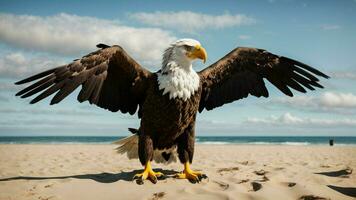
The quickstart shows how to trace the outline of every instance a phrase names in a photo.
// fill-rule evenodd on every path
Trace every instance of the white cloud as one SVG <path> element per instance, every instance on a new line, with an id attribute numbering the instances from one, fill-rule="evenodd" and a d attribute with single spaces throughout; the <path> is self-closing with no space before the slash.
<path id="1" fill-rule="evenodd" d="M 333 107 L 352 108 L 356 108 L 356 95 L 355 95 L 351 93 L 338 93 L 326 92 L 322 94 L 320 98 L 320 105 L 327 107 Z"/>
<path id="2" fill-rule="evenodd" d="M 239 38 L 241 40 L 247 40 L 251 38 L 251 36 L 247 35 L 240 35 Z"/>
<path id="3" fill-rule="evenodd" d="M 336 30 L 342 28 L 338 25 L 334 24 L 325 24 L 320 27 L 324 30 Z"/>
<path id="4" fill-rule="evenodd" d="M 331 73 L 331 77 L 333 78 L 344 79 L 352 80 L 356 80 L 356 71 L 339 71 Z"/>
<path id="5" fill-rule="evenodd" d="M 276 98 L 270 101 L 269 104 L 271 103 L 274 105 L 283 105 L 300 109 L 314 111 L 323 112 L 327 111 L 328 112 L 335 112 L 345 114 L 354 114 L 356 111 L 356 95 L 349 93 L 324 92 L 319 96 L 315 97 L 307 96 L 297 96 L 292 98 L 288 97 Z"/>
<path id="6" fill-rule="evenodd" d="M 279 126 L 292 126 L 313 127 L 315 128 L 326 127 L 351 126 L 356 126 L 356 119 L 351 119 L 347 118 L 343 119 L 323 119 L 307 118 L 303 118 L 295 116 L 287 112 L 282 115 L 278 117 L 276 116 L 272 116 L 265 118 L 248 118 L 245 122 L 245 123 L 252 124 L 263 125 L 274 126 L 278 125 Z"/>
<path id="7" fill-rule="evenodd" d="M 26 15 L 0 14 L 0 41 L 14 46 L 33 50 L 37 50 L 64 55 L 78 56 L 92 51 L 96 49 L 95 45 L 99 43 L 118 44 L 126 49 L 136 59 L 147 64 L 156 64 L 160 63 L 162 52 L 176 38 L 166 31 L 156 28 L 135 28 L 119 24 L 117 21 L 103 19 L 99 19 L 94 17 L 86 17 L 62 13 L 57 15 L 45 17 Z M 21 61 L 21 57 L 17 57 L 18 60 Z"/>
<path id="8" fill-rule="evenodd" d="M 197 132 L 201 134 L 202 133 L 241 135 L 292 135 L 296 134 L 305 135 L 333 135 L 337 134 L 346 135 L 353 134 L 353 131 L 356 126 L 356 119 L 352 118 L 326 118 L 310 117 L 303 115 L 299 117 L 288 112 L 286 112 L 278 116 L 274 115 L 265 117 L 263 116 L 249 117 L 241 121 L 230 121 L 222 120 L 224 121 L 210 120 L 197 120 Z"/>
<path id="9" fill-rule="evenodd" d="M 170 12 L 158 12 L 148 13 L 144 12 L 128 14 L 130 18 L 139 21 L 144 24 L 160 27 L 164 27 L 178 30 L 178 31 L 190 33 L 205 29 L 217 29 L 231 27 L 236 27 L 244 25 L 248 25 L 256 23 L 255 19 L 242 14 L 231 15 L 231 14 L 214 15 L 210 15 L 188 11 Z"/>
<path id="10" fill-rule="evenodd" d="M 33 56 L 25 55 L 20 52 L 14 52 L 1 56 L 0 57 L 0 78 L 24 78 L 25 76 L 40 72 L 41 71 L 58 66 L 66 62 L 63 60 L 58 60 L 58 58 L 51 60 L 44 56 Z M 13 89 L 13 87 L 10 88 L 8 84 L 0 83 L 0 89 Z"/>
<path id="11" fill-rule="evenodd" d="M 281 117 L 272 116 L 268 118 L 249 118 L 245 121 L 248 123 L 259 124 L 270 124 L 268 125 L 276 124 L 274 125 L 281 124 L 298 124 L 302 122 L 303 120 L 297 117 L 293 116 L 289 113 L 286 113 L 280 116 Z"/>
<path id="12" fill-rule="evenodd" d="M 46 115 L 50 114 L 55 115 L 91 115 L 96 114 L 94 115 L 99 115 L 101 114 L 93 111 L 86 111 L 78 109 L 74 109 L 56 108 L 51 109 L 43 108 L 37 108 L 39 107 L 33 108 L 20 108 L 22 109 L 17 108 L 13 108 L 9 107 L 11 108 L 0 108 L 0 114 L 8 114 L 6 115 L 13 114 L 22 114 L 41 115 Z"/>
<path id="13" fill-rule="evenodd" d="M 6 120 L 0 121 L 0 131 L 2 127 L 3 128 L 21 128 L 25 127 L 30 128 L 37 128 L 37 129 L 45 127 L 51 127 L 58 128 L 59 123 L 62 130 L 68 127 L 77 129 L 82 128 L 88 128 L 88 127 L 92 128 L 99 129 L 99 127 L 103 128 L 114 127 L 119 127 L 119 124 L 110 123 L 104 122 L 94 122 L 96 123 L 91 122 L 78 120 L 68 119 L 53 119 L 49 118 L 45 119 L 37 119 L 28 118 L 24 119 L 16 119 Z"/>
<path id="14" fill-rule="evenodd" d="M 56 118 L 53 114 L 52 117 L 42 118 L 37 117 L 33 115 L 30 117 L 22 117 L 18 115 L 11 116 L 0 120 L 0 135 L 58 135 L 92 135 L 96 136 L 101 135 L 109 135 L 116 136 L 125 135 L 129 134 L 126 127 L 136 127 L 139 125 L 133 121 L 116 122 L 118 121 L 107 121 L 102 118 L 98 118 L 93 121 L 89 118 L 79 119 L 77 118 L 79 117 L 73 118 L 64 117 Z"/>

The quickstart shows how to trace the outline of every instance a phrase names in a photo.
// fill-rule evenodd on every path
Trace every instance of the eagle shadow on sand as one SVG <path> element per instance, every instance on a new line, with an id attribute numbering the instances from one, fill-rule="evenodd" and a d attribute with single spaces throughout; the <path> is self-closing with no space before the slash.
<path id="1" fill-rule="evenodd" d="M 19 176 L 4 178 L 0 179 L 0 182 L 19 180 L 46 180 L 67 179 L 71 178 L 76 179 L 88 179 L 93 180 L 100 183 L 113 183 L 119 181 L 133 181 L 132 177 L 136 174 L 140 172 L 140 170 L 134 170 L 127 172 L 123 171 L 118 173 L 111 173 L 105 172 L 94 174 L 80 174 L 76 175 L 60 176 Z M 174 174 L 178 173 L 177 171 L 171 170 L 164 170 L 160 168 L 156 168 L 155 171 L 163 173 L 166 175 L 164 178 L 172 178 Z"/>

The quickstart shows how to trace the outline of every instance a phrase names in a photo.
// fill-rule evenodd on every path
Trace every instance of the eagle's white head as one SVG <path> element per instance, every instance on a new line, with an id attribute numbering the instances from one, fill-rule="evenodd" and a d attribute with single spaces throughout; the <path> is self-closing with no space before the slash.
<path id="1" fill-rule="evenodd" d="M 205 62 L 207 58 L 207 54 L 205 50 L 201 45 L 199 41 L 193 39 L 183 38 L 185 39 L 180 39 L 170 45 L 170 47 L 166 49 L 163 55 L 162 66 L 162 71 L 170 70 L 169 69 L 171 64 L 172 65 L 176 64 L 179 66 L 183 68 L 188 69 L 192 66 L 192 62 L 197 59 L 201 59 L 205 64 Z"/>
<path id="2" fill-rule="evenodd" d="M 204 63 L 207 58 L 207 54 L 205 50 L 197 40 L 191 39 L 180 39 L 169 46 L 165 51 L 163 55 L 162 66 L 161 71 L 158 75 L 159 90 L 164 90 L 163 95 L 169 93 L 170 99 L 175 98 L 181 98 L 186 101 L 189 98 L 198 90 L 199 86 L 199 77 L 197 73 L 193 70 L 192 65 L 193 61 L 197 59 L 201 59 Z"/>

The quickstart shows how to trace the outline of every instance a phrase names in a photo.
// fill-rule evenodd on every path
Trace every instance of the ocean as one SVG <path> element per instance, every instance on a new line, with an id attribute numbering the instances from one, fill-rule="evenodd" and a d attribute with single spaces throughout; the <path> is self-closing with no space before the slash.
<path id="1" fill-rule="evenodd" d="M 279 136 L 198 136 L 195 141 L 199 144 L 240 144 L 263 145 L 267 145 L 271 144 L 276 145 L 329 145 L 329 140 L 332 139 L 334 140 L 334 145 L 356 145 L 356 137 L 343 137 L 321 136 L 323 137 L 311 136 L 306 137 L 298 136 L 293 137 Z M 10 136 L 0 136 L 0 144 L 110 144 L 115 141 L 124 137 L 104 136 L 56 136 L 18 136 L 14 137 Z"/>

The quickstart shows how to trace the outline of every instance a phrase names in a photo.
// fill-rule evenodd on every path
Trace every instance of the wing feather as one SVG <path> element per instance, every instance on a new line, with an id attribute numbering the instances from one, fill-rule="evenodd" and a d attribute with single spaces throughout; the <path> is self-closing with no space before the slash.
<path id="1" fill-rule="evenodd" d="M 56 76 L 52 74 L 52 75 L 46 77 L 38 81 L 24 89 L 20 91 L 16 94 L 16 96 L 20 96 L 40 86 L 44 84 L 48 81 L 53 81 L 52 79 Z M 25 99 L 25 96 L 24 97 Z"/>
<path id="2" fill-rule="evenodd" d="M 58 93 L 55 95 L 51 101 L 51 105 L 58 103 L 61 101 L 71 93 L 84 81 L 84 77 L 79 75 L 72 78 L 66 80 L 65 83 Z"/>
<path id="3" fill-rule="evenodd" d="M 295 90 L 296 90 L 302 93 L 306 93 L 307 92 L 299 83 L 292 79 L 286 79 L 286 81 L 287 85 Z"/>
<path id="4" fill-rule="evenodd" d="M 105 77 L 104 75 L 101 75 L 97 77 L 95 88 L 93 91 L 91 98 L 89 102 L 92 104 L 97 104 L 99 100 L 100 96 L 100 94 L 102 87 Z M 126 108 L 122 108 L 123 111 Z"/>
<path id="5" fill-rule="evenodd" d="M 49 77 L 42 80 L 45 80 L 42 84 L 37 87 L 36 87 L 28 92 L 21 96 L 21 98 L 26 98 L 35 94 L 36 94 L 41 91 L 52 85 L 54 83 L 55 77 Z"/>
<path id="6" fill-rule="evenodd" d="M 50 104 L 55 104 L 60 102 L 80 86 L 82 86 L 77 98 L 79 102 L 89 101 L 90 103 L 111 111 L 115 112 L 119 110 L 124 113 L 128 112 L 133 115 L 136 112 L 137 108 L 143 101 L 145 97 L 145 93 L 152 74 L 147 70 L 143 68 L 120 47 L 116 46 L 98 45 L 103 48 L 73 61 L 72 63 L 51 69 L 32 76 L 20 81 L 15 84 L 22 84 L 38 80 L 40 80 L 28 86 L 15 95 L 26 98 L 41 92 L 40 94 L 33 99 L 30 103 L 36 103 L 49 96 L 54 94 Z"/>
<path id="7" fill-rule="evenodd" d="M 56 92 L 64 85 L 65 81 L 61 81 L 61 82 L 55 84 L 50 87 L 39 95 L 32 100 L 31 101 L 30 103 L 32 104 L 36 103 L 45 98 L 51 95 Z"/>
<path id="8" fill-rule="evenodd" d="M 44 77 L 48 75 L 53 73 L 54 72 L 59 68 L 61 67 L 56 67 L 58 68 L 52 68 L 54 69 L 47 70 L 38 74 L 34 75 L 22 80 L 15 83 L 16 84 L 22 84 L 26 83 L 31 82 Z"/>
<path id="9" fill-rule="evenodd" d="M 276 55 L 262 49 L 240 47 L 234 50 L 218 61 L 198 73 L 201 79 L 203 89 L 199 109 L 200 113 L 204 108 L 209 110 L 246 97 L 250 94 L 257 97 L 268 97 L 269 93 L 264 82 L 265 78 L 282 92 L 289 96 L 293 96 L 292 89 L 306 94 L 307 89 L 312 90 L 316 87 L 323 88 L 316 76 L 325 78 L 329 78 L 328 76 L 316 69 L 310 66 L 295 60 L 289 58 Z"/>
<path id="10" fill-rule="evenodd" d="M 88 100 L 94 89 L 95 85 L 95 77 L 88 78 L 83 85 L 81 90 L 79 94 L 77 99 L 78 99 L 79 102 L 82 102 Z"/>

